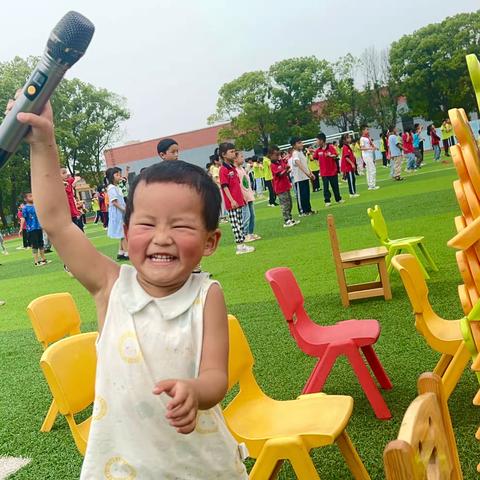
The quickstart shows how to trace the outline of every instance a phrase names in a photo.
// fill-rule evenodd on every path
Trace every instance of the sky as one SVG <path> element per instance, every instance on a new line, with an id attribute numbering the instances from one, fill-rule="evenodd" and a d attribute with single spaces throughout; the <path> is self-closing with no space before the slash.
<path id="1" fill-rule="evenodd" d="M 474 11 L 480 6 L 477 0 L 404 0 L 396 3 L 383 0 L 214 0 L 47 0 L 43 2 L 23 0 L 20 9 L 15 1 L 0 0 L 0 61 L 9 61 L 15 56 L 41 55 L 51 29 L 68 10 L 76 10 L 90 19 L 96 26 L 94 37 L 85 55 L 67 74 L 67 78 L 77 77 L 98 87 L 106 88 L 126 98 L 131 117 L 123 126 L 122 142 L 149 139 L 206 127 L 208 116 L 214 112 L 220 86 L 248 71 L 268 69 L 271 64 L 287 58 L 312 55 L 331 61 L 348 53 L 358 56 L 368 47 L 385 48 L 405 34 L 411 33 L 425 25 L 458 13 Z"/>

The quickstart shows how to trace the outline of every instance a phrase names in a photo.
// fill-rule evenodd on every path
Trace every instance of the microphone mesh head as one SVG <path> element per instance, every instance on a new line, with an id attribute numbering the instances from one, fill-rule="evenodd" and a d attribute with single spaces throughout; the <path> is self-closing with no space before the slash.
<path id="1" fill-rule="evenodd" d="M 57 62 L 68 65 L 70 67 L 82 57 L 91 41 L 95 28 L 92 22 L 78 12 L 70 11 L 59 21 L 52 31 L 47 43 L 47 52 Z"/>

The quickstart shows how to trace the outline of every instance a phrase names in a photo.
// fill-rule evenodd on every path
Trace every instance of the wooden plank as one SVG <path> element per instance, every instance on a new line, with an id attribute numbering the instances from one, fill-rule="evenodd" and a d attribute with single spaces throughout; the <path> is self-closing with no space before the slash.
<path id="1" fill-rule="evenodd" d="M 370 282 L 360 283 L 349 285 L 347 287 L 348 292 L 352 292 L 356 291 L 372 289 L 376 288 L 380 288 L 383 286 L 382 285 L 381 281 L 372 281 Z"/>
<path id="2" fill-rule="evenodd" d="M 343 262 L 356 261 L 373 258 L 380 258 L 384 257 L 388 254 L 388 250 L 382 246 L 380 247 L 374 247 L 343 252 L 340 255 Z"/>
<path id="3" fill-rule="evenodd" d="M 384 289 L 382 288 L 374 288 L 376 289 L 372 289 L 357 291 L 352 292 L 348 294 L 350 300 L 354 300 L 363 298 L 367 298 L 379 296 L 384 296 Z"/>

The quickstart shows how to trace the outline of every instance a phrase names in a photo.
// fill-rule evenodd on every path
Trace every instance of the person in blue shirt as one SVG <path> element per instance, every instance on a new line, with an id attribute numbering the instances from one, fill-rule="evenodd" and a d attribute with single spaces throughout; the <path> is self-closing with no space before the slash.
<path id="1" fill-rule="evenodd" d="M 423 126 L 418 123 L 414 125 L 413 142 L 414 152 L 416 159 L 416 168 L 421 168 L 423 161 L 423 140 L 421 136 L 421 131 L 422 133 Z"/>
<path id="2" fill-rule="evenodd" d="M 34 266 L 42 266 L 51 262 L 45 258 L 43 236 L 43 232 L 37 216 L 33 201 L 32 193 L 27 193 L 24 195 L 25 205 L 22 210 L 22 215 L 20 229 L 21 231 L 25 223 L 27 233 L 30 243 L 34 259 Z"/>

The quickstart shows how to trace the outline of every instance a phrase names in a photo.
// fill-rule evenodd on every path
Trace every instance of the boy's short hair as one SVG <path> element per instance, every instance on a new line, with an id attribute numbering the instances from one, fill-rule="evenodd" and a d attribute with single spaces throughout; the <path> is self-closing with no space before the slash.
<path id="1" fill-rule="evenodd" d="M 157 145 L 157 150 L 158 154 L 162 153 L 166 153 L 169 148 L 173 145 L 178 145 L 177 141 L 171 138 L 166 138 L 161 140 L 160 140 L 158 144 Z"/>
<path id="2" fill-rule="evenodd" d="M 322 140 L 322 141 L 326 142 L 326 136 L 323 132 L 319 132 L 321 133 L 318 133 L 316 137 L 318 140 Z"/>
<path id="3" fill-rule="evenodd" d="M 268 150 L 268 154 L 271 154 L 277 151 L 280 151 L 279 147 L 276 145 L 270 145 Z"/>
<path id="4" fill-rule="evenodd" d="M 292 136 L 290 140 L 290 144 L 293 146 L 297 143 L 303 140 L 301 139 L 303 138 L 296 136 Z"/>
<path id="5" fill-rule="evenodd" d="M 181 185 L 185 185 L 195 190 L 201 197 L 203 204 L 203 218 L 205 226 L 208 231 L 214 231 L 218 226 L 221 207 L 221 200 L 219 188 L 205 170 L 195 165 L 180 160 L 175 162 L 163 162 L 152 165 L 141 172 L 135 179 L 130 189 L 126 204 L 125 219 L 125 224 L 128 226 L 130 218 L 134 210 L 134 193 L 140 182 L 144 182 L 148 185 L 154 183 L 173 183 Z"/>

